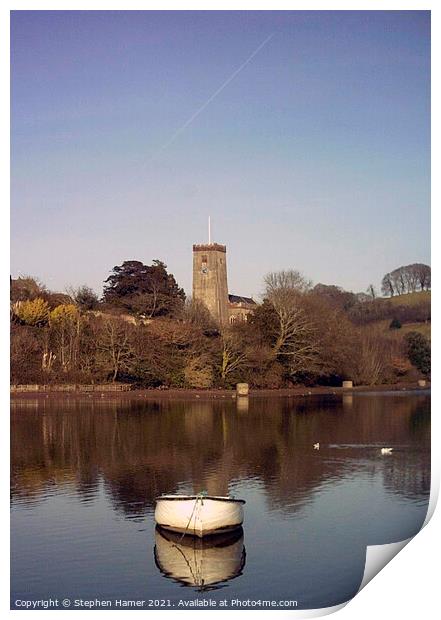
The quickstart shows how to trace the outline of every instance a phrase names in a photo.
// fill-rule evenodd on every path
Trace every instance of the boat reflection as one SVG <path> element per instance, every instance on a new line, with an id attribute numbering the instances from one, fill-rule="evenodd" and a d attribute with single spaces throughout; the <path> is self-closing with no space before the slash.
<path id="1" fill-rule="evenodd" d="M 155 533 L 155 541 L 154 556 L 156 565 L 164 576 L 174 580 L 186 586 L 196 587 L 198 591 L 202 591 L 221 588 L 224 582 L 231 580 L 242 574 L 246 556 L 244 544 L 243 528 L 239 528 L 232 532 L 203 538 L 199 538 L 188 535 L 185 536 L 157 527 Z"/>

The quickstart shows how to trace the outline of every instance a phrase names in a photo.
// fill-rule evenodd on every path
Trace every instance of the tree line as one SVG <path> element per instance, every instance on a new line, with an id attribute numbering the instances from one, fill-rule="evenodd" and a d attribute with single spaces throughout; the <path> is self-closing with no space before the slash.
<path id="1" fill-rule="evenodd" d="M 275 388 L 293 385 L 338 384 L 347 377 L 359 384 L 390 382 L 430 374 L 430 345 L 423 336 L 410 344 L 403 338 L 393 337 L 369 318 L 369 310 L 361 312 L 360 307 L 371 308 L 388 301 L 357 296 L 338 287 L 312 283 L 296 270 L 281 271 L 268 274 L 264 281 L 264 298 L 245 322 L 219 329 L 202 303 L 187 298 L 163 262 L 155 261 L 149 266 L 137 261 L 127 261 L 113 269 L 106 281 L 101 299 L 86 285 L 65 294 L 52 293 L 34 278 L 20 278 L 11 281 L 11 379 L 13 383 L 100 383 L 112 381 L 128 382 L 138 387 L 200 388 L 229 387 L 240 381 L 246 381 L 254 387 Z"/>
<path id="2" fill-rule="evenodd" d="M 401 295 L 418 291 L 430 290 L 431 286 L 431 268 L 427 265 L 419 263 L 415 263 L 406 266 L 402 266 L 388 273 L 383 277 L 381 287 L 382 293 L 387 296 Z"/>

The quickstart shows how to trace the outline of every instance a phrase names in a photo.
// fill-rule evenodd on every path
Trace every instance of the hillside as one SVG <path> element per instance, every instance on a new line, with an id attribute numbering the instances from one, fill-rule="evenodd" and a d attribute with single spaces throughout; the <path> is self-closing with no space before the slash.
<path id="1" fill-rule="evenodd" d="M 379 327 L 390 337 L 399 339 L 404 337 L 407 333 L 412 332 L 416 332 L 420 333 L 424 336 L 430 340 L 431 336 L 431 325 L 430 321 L 426 322 L 414 322 L 404 323 L 400 329 L 390 329 L 390 320 L 381 320 L 371 324 L 371 326 L 375 326 Z"/>
<path id="2" fill-rule="evenodd" d="M 416 291 L 418 292 L 409 293 L 401 295 L 396 295 L 387 299 L 394 305 L 409 306 L 414 306 L 419 304 L 429 302 L 430 304 L 431 298 L 431 291 Z"/>
<path id="3" fill-rule="evenodd" d="M 379 327 L 389 337 L 396 339 L 402 339 L 408 332 L 418 332 L 430 340 L 431 336 L 431 324 L 430 320 L 420 320 L 408 319 L 407 316 L 411 317 L 414 313 L 414 310 L 407 312 L 405 308 L 411 308 L 417 310 L 418 306 L 427 305 L 431 303 L 431 291 L 419 291 L 388 298 L 380 298 L 389 306 L 397 309 L 396 317 L 400 320 L 402 327 L 399 329 L 390 329 L 391 318 L 394 314 L 389 312 L 389 317 L 374 321 L 369 325 Z M 430 307 L 428 314 L 430 317 Z"/>

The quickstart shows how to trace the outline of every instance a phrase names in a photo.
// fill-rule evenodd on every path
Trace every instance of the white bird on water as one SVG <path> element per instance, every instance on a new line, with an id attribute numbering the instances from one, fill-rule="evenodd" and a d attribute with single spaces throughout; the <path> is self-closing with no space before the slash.
<path id="1" fill-rule="evenodd" d="M 382 448 L 381 449 L 381 454 L 383 455 L 387 454 L 391 454 L 393 450 L 393 448 L 389 447 L 384 447 Z"/>
<path id="2" fill-rule="evenodd" d="M 320 443 L 315 443 L 314 445 L 313 443 L 313 447 L 315 450 L 319 450 L 320 448 Z"/>

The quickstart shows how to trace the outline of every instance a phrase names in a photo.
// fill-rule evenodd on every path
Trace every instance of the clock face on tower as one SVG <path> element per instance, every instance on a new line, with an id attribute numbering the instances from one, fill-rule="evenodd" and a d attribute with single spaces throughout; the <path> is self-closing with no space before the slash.
<path id="1" fill-rule="evenodd" d="M 201 269 L 201 271 L 203 274 L 207 274 L 208 272 L 208 267 L 205 265 L 203 265 Z"/>

